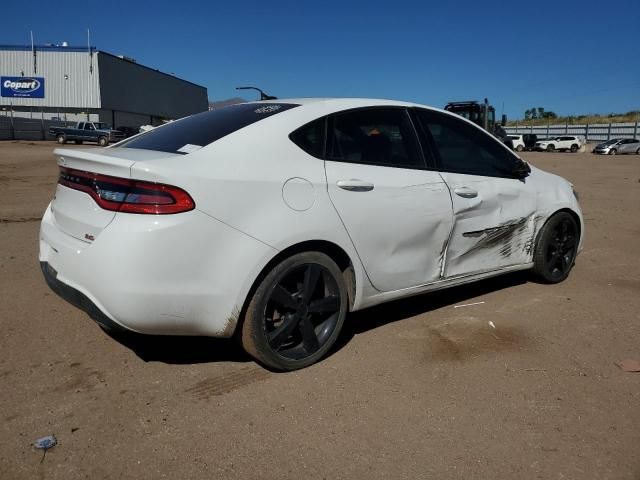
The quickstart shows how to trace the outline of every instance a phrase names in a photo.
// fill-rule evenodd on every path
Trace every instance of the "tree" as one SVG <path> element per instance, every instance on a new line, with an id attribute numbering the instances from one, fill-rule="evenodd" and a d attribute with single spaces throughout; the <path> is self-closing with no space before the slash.
<path id="1" fill-rule="evenodd" d="M 524 120 L 539 119 L 552 119 L 557 118 L 556 112 L 550 111 L 545 111 L 545 108 L 541 107 L 535 107 L 528 109 L 524 112 Z"/>

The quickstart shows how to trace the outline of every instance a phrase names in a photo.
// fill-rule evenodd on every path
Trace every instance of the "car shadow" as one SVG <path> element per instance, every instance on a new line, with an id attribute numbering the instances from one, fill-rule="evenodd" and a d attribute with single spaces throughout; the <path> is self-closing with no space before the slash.
<path id="1" fill-rule="evenodd" d="M 340 337 L 330 352 L 327 356 L 331 355 L 347 345 L 354 336 L 380 327 L 389 324 L 433 311 L 443 307 L 454 305 L 493 292 L 524 284 L 530 280 L 530 273 L 526 271 L 518 271 L 463 285 L 425 293 L 411 297 L 392 301 L 354 312 L 347 317 Z"/>
<path id="2" fill-rule="evenodd" d="M 234 339 L 227 339 L 207 337 L 183 336 L 145 335 L 126 332 L 116 332 L 104 331 L 110 337 L 131 350 L 141 359 L 146 362 L 158 362 L 170 364 L 192 364 L 226 362 L 249 362 L 253 360 Z"/>
<path id="3" fill-rule="evenodd" d="M 515 272 L 485 280 L 393 301 L 349 314 L 346 320 L 339 339 L 326 356 L 332 355 L 347 345 L 353 337 L 379 327 L 447 306 L 459 303 L 496 291 L 527 283 L 529 276 L 528 272 Z M 207 337 L 173 336 L 160 336 L 104 331 L 110 337 L 131 350 L 141 359 L 146 362 L 158 362 L 170 364 L 191 364 L 225 362 L 249 362 L 254 360 L 245 353 L 239 343 L 231 339 L 222 339 Z"/>

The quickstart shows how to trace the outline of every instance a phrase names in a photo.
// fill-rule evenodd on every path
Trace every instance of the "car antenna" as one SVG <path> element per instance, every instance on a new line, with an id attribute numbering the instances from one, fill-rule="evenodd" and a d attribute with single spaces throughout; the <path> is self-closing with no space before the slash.
<path id="1" fill-rule="evenodd" d="M 248 90 L 250 89 L 258 91 L 260 94 L 260 99 L 261 101 L 268 100 L 273 100 L 277 99 L 277 97 L 266 94 L 264 91 L 259 88 L 251 86 L 243 86 L 241 87 L 236 87 L 236 90 Z"/>

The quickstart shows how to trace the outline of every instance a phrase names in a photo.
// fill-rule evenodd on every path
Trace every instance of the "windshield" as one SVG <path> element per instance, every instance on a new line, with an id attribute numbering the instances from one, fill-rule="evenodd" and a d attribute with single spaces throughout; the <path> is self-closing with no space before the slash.
<path id="1" fill-rule="evenodd" d="M 143 149 L 183 154 L 191 153 L 213 142 L 242 128 L 266 118 L 298 106 L 297 104 L 274 103 L 246 103 L 233 105 L 197 114 L 172 122 L 120 143 L 117 148 L 130 148 Z"/>
<path id="2" fill-rule="evenodd" d="M 619 139 L 612 139 L 607 141 L 602 144 L 603 145 L 609 146 L 617 143 L 621 140 Z"/>

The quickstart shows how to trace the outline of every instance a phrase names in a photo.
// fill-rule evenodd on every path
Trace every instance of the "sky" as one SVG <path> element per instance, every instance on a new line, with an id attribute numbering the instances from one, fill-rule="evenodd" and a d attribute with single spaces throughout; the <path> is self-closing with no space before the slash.
<path id="1" fill-rule="evenodd" d="M 640 0 L 579 1 L 487 2 L 469 0 L 429 1 L 269 1 L 218 2 L 214 1 L 96 1 L 52 3 L 33 0 L 29 2 L 9 1 L 3 5 L 0 44 L 29 44 L 32 30 L 37 44 L 68 42 L 72 46 L 87 44 L 87 28 L 91 33 L 91 43 L 100 50 L 135 58 L 137 62 L 205 86 L 212 102 L 233 97 L 256 98 L 251 92 L 236 92 L 235 86 L 254 85 L 279 98 L 310 97 L 362 97 L 398 99 L 442 107 L 449 101 L 490 99 L 498 114 L 506 113 L 510 119 L 522 118 L 526 109 L 539 106 L 562 115 L 622 112 L 640 109 Z"/>

